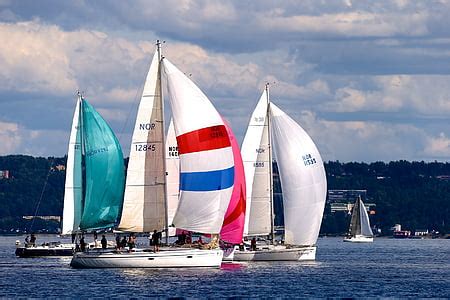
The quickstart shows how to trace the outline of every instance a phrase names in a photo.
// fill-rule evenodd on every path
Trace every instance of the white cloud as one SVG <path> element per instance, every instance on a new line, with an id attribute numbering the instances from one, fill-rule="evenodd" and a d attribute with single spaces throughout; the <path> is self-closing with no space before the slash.
<path id="1" fill-rule="evenodd" d="M 436 137 L 429 137 L 427 141 L 427 143 L 424 150 L 425 155 L 426 155 L 433 158 L 442 158 L 446 159 L 450 158 L 450 138 L 445 135 L 446 134 L 442 132 Z"/>
<path id="2" fill-rule="evenodd" d="M 17 146 L 20 145 L 21 141 L 21 137 L 19 134 L 19 128 L 18 124 L 5 122 L 0 121 L 0 155 L 2 155 L 12 153 L 17 150 Z"/>

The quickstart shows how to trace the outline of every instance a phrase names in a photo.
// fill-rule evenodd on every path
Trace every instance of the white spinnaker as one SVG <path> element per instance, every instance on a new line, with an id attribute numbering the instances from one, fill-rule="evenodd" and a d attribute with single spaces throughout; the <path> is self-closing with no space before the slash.
<path id="1" fill-rule="evenodd" d="M 70 234 L 78 230 L 82 212 L 82 183 L 81 152 L 81 139 L 80 132 L 81 128 L 80 123 L 80 106 L 81 102 L 78 98 L 73 118 L 68 150 L 68 154 L 66 168 L 66 176 L 65 187 L 64 202 L 63 215 L 62 234 Z"/>
<path id="2" fill-rule="evenodd" d="M 269 143 L 267 109 L 267 97 L 266 90 L 264 90 L 256 107 L 252 114 L 243 142 L 241 147 L 241 151 L 246 181 L 246 211 L 244 229 L 244 236 L 267 235 L 271 232 L 271 222 L 270 181 Z"/>
<path id="3" fill-rule="evenodd" d="M 160 64 L 157 53 L 155 53 L 146 79 L 138 111 L 131 144 L 129 161 L 128 165 L 123 207 L 121 220 L 118 229 L 123 231 L 136 232 L 149 232 L 155 230 L 162 230 L 165 226 L 165 183 L 166 177 L 164 167 L 164 161 L 163 157 L 165 149 L 165 145 L 163 145 L 163 137 L 165 129 L 163 127 L 163 120 L 162 101 L 160 88 L 159 67 Z"/>
<path id="4" fill-rule="evenodd" d="M 285 243 L 295 245 L 314 245 L 317 241 L 323 214 L 326 197 L 327 188 L 325 171 L 322 159 L 318 150 L 314 143 L 307 133 L 291 118 L 272 103 L 270 104 L 272 139 L 272 145 L 274 149 L 274 154 L 278 164 L 283 196 L 285 227 Z"/>
<path id="5" fill-rule="evenodd" d="M 179 192 L 179 179 L 180 175 L 179 168 L 179 161 L 178 148 L 173 122 L 171 119 L 166 138 L 166 174 L 167 190 L 168 224 L 170 225 L 172 224 L 174 216 L 178 206 Z M 169 236 L 174 236 L 176 231 L 174 227 L 169 227 Z"/>
<path id="6" fill-rule="evenodd" d="M 362 200 L 360 198 L 360 207 L 359 205 L 360 213 L 361 231 L 361 235 L 366 236 L 373 236 L 373 233 L 370 227 L 369 217 L 368 216 L 366 208 Z"/>
<path id="7" fill-rule="evenodd" d="M 209 100 L 199 88 L 186 76 L 165 58 L 162 64 L 165 77 L 167 81 L 168 95 L 172 110 L 173 119 L 177 141 L 181 135 L 216 126 L 224 126 L 222 118 Z M 180 183 L 180 197 L 177 211 L 174 217 L 173 224 L 178 228 L 197 232 L 219 234 L 224 218 L 231 196 L 233 185 L 225 189 L 202 191 L 183 190 Z M 184 154 L 180 152 L 180 177 L 188 173 L 214 172 L 229 169 L 234 166 L 232 150 L 231 146 L 215 150 L 202 151 Z M 179 150 L 183 146 L 178 143 Z M 216 151 L 216 154 L 208 155 Z"/>

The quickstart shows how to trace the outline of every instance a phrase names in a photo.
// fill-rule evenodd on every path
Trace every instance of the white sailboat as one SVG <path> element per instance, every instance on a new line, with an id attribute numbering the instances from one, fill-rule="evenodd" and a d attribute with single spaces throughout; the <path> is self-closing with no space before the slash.
<path id="1" fill-rule="evenodd" d="M 359 196 L 356 201 L 353 207 L 352 212 L 352 216 L 350 224 L 349 229 L 348 235 L 344 238 L 344 242 L 353 242 L 362 243 L 373 242 L 373 233 L 370 227 L 369 217 L 368 216 L 367 211 L 363 202 L 360 196 Z"/>
<path id="2" fill-rule="evenodd" d="M 153 58 L 142 95 L 132 141 L 122 216 L 118 229 L 127 232 L 148 232 L 165 230 L 167 237 L 170 224 L 178 228 L 200 233 L 219 234 L 233 188 L 234 172 L 234 165 L 230 142 L 222 119 L 209 100 L 195 84 L 165 58 L 161 60 L 160 43 L 158 49 Z M 154 268 L 177 267 L 220 267 L 223 251 L 217 248 L 207 249 L 191 249 L 162 247 L 160 252 L 142 251 L 111 253 L 76 253 L 71 263 L 72 267 L 93 268 L 124 267 Z M 164 115 L 161 80 L 164 74 L 173 116 L 173 132 L 169 128 L 168 143 L 164 139 Z M 172 139 L 176 135 L 176 146 Z M 173 176 L 179 177 L 179 183 Z"/>
<path id="3" fill-rule="evenodd" d="M 234 261 L 250 261 L 315 260 L 316 245 L 322 218 L 326 196 L 326 175 L 321 157 L 314 143 L 307 133 L 292 119 L 270 101 L 268 84 L 265 89 L 253 113 L 241 148 L 247 185 L 247 209 L 244 234 L 247 238 L 259 236 L 269 236 L 268 242 L 262 245 L 258 245 L 256 250 L 234 250 Z M 277 161 L 283 194 L 284 216 L 285 231 L 284 236 L 284 243 L 275 243 L 273 202 L 272 163 L 272 151 Z"/>

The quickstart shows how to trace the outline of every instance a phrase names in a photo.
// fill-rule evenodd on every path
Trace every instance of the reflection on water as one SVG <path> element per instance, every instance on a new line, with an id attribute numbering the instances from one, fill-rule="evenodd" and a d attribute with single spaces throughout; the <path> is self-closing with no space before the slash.
<path id="1" fill-rule="evenodd" d="M 0 237 L 0 297 L 32 296 L 37 297 L 118 297 L 190 297 L 194 298 L 239 297 L 427 297 L 450 297 L 450 240 L 408 240 L 376 239 L 373 244 L 361 244 L 343 243 L 342 239 L 334 238 L 318 239 L 317 261 L 309 262 L 291 262 L 223 263 L 220 269 L 96 269 L 81 270 L 70 268 L 70 257 L 21 259 L 14 256 L 14 241 L 23 237 Z"/>

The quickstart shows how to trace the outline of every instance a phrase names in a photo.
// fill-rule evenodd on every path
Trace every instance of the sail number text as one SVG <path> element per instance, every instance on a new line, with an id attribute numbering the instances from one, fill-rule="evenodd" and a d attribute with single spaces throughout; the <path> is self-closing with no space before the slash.
<path id="1" fill-rule="evenodd" d="M 142 130 L 151 130 L 155 129 L 156 125 L 155 123 L 143 123 L 139 124 L 139 129 Z"/>
<path id="2" fill-rule="evenodd" d="M 302 158 L 305 166 L 307 166 L 312 165 L 317 163 L 316 159 L 310 154 L 305 154 L 307 155 L 303 155 Z"/>
<path id="3" fill-rule="evenodd" d="M 156 149 L 156 148 L 155 144 L 136 144 L 135 146 L 135 150 L 138 151 L 155 151 Z"/>
<path id="4" fill-rule="evenodd" d="M 254 161 L 253 166 L 257 168 L 260 167 L 264 167 L 264 162 L 255 162 Z"/>

